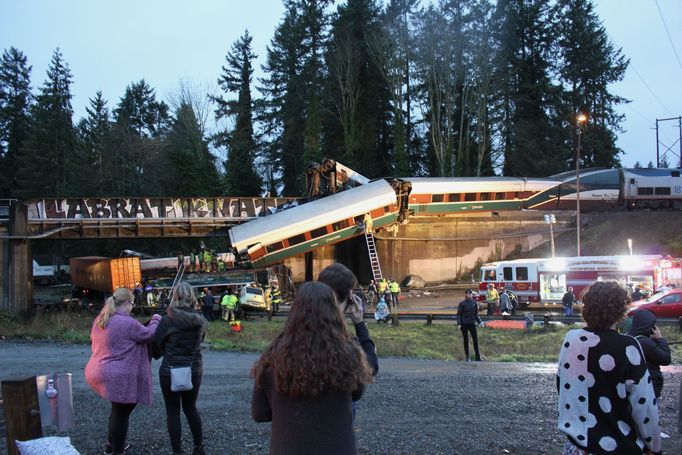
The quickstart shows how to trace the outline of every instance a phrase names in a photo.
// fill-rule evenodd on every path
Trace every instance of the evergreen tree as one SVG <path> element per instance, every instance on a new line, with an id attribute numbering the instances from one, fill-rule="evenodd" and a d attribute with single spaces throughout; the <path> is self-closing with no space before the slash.
<path id="1" fill-rule="evenodd" d="M 303 33 L 299 13 L 294 3 L 289 3 L 284 18 L 277 28 L 266 52 L 266 63 L 261 67 L 267 76 L 260 81 L 259 90 L 263 96 L 261 113 L 267 139 L 267 150 L 264 157 L 268 165 L 267 179 L 270 191 L 274 190 L 281 184 L 283 194 L 288 196 L 303 195 L 305 188 L 305 164 L 303 157 L 305 125 L 303 83 L 301 76 L 301 69 Z"/>
<path id="2" fill-rule="evenodd" d="M 382 32 L 379 7 L 376 0 L 350 0 L 339 6 L 332 24 L 331 37 L 326 58 L 328 69 L 326 111 L 334 114 L 326 118 L 324 130 L 324 149 L 338 160 L 368 177 L 384 176 L 389 174 L 393 167 L 390 151 L 391 129 L 390 120 L 391 116 L 390 93 L 381 70 L 372 57 L 369 46 Z"/>
<path id="3" fill-rule="evenodd" d="M 86 109 L 87 116 L 79 122 L 78 130 L 79 146 L 82 157 L 83 175 L 90 175 L 94 178 L 83 180 L 83 194 L 105 195 L 105 183 L 111 181 L 110 173 L 111 169 L 107 164 L 108 143 L 110 139 L 111 125 L 110 113 L 101 91 L 97 91 L 95 97 L 89 100 L 90 104 Z"/>
<path id="4" fill-rule="evenodd" d="M 643 168 L 642 163 L 641 165 L 640 161 L 636 161 L 634 165 L 635 170 L 636 169 L 640 169 Z"/>
<path id="5" fill-rule="evenodd" d="M 4 51 L 0 61 L 0 196 L 5 197 L 12 196 L 16 185 L 16 163 L 19 152 L 28 135 L 30 120 L 30 104 L 32 100 L 30 81 L 31 66 L 27 66 L 27 57 L 19 50 L 13 47 Z"/>
<path id="6" fill-rule="evenodd" d="M 615 107 L 627 100 L 611 93 L 608 86 L 623 79 L 629 61 L 609 41 L 607 33 L 595 13 L 592 0 L 558 0 L 556 7 L 557 26 L 559 38 L 558 44 L 561 61 L 559 65 L 559 74 L 564 86 L 564 108 L 557 113 L 566 133 L 565 140 L 570 146 L 563 159 L 570 157 L 570 149 L 574 149 L 577 138 L 574 117 L 579 112 L 587 113 L 590 121 L 583 127 L 586 133 L 583 138 L 581 157 L 584 167 L 611 167 L 618 166 L 620 162 L 618 155 L 623 152 L 616 146 L 615 132 L 622 131 L 621 124 L 624 116 L 616 112 Z"/>
<path id="7" fill-rule="evenodd" d="M 496 76 L 501 84 L 500 99 L 501 135 L 505 158 L 503 167 L 505 175 L 547 176 L 565 169 L 566 164 L 561 160 L 567 156 L 565 150 L 558 154 L 554 151 L 562 148 L 561 133 L 556 114 L 560 92 L 552 82 L 552 51 L 556 38 L 551 27 L 549 0 L 499 0 L 497 7 L 498 72 Z"/>
<path id="8" fill-rule="evenodd" d="M 166 148 L 170 165 L 166 184 L 167 194 L 177 196 L 219 196 L 222 192 L 222 187 L 215 163 L 215 157 L 209 152 L 208 143 L 196 112 L 185 99 L 176 110 L 175 117 L 166 141 Z"/>
<path id="9" fill-rule="evenodd" d="M 170 123 L 169 106 L 162 101 L 157 101 L 155 91 L 143 79 L 128 86 L 124 95 L 114 110 L 114 126 L 112 132 L 111 152 L 112 174 L 111 191 L 118 195 L 151 196 L 163 195 L 163 182 L 166 174 L 164 167 L 166 163 L 163 148 L 163 140 Z"/>
<path id="10" fill-rule="evenodd" d="M 226 184 L 229 195 L 238 196 L 259 196 L 262 192 L 262 179 L 255 169 L 255 162 L 257 153 L 253 125 L 253 105 L 250 87 L 253 73 L 252 62 L 256 57 L 251 48 L 252 36 L 246 31 L 232 46 L 226 57 L 227 66 L 222 67 L 223 73 L 218 80 L 220 86 L 226 94 L 237 93 L 237 99 L 226 100 L 221 97 L 212 98 L 217 103 L 216 118 L 220 120 L 229 117 L 235 117 L 235 126 L 232 131 L 220 133 L 217 137 L 217 143 L 228 148 L 228 157 L 225 163 L 226 177 Z"/>
<path id="11" fill-rule="evenodd" d="M 324 74 L 323 54 L 328 40 L 328 16 L 327 11 L 331 0 L 289 0 L 285 2 L 287 10 L 284 18 L 278 26 L 267 50 L 266 61 L 262 68 L 267 75 L 261 82 L 259 89 L 263 96 L 262 115 L 268 140 L 266 157 L 271 193 L 281 183 L 285 195 L 303 195 L 305 190 L 305 172 L 307 164 L 320 162 L 322 158 L 322 146 Z M 275 175 L 282 176 L 278 180 Z"/>
<path id="12" fill-rule="evenodd" d="M 61 52 L 58 48 L 54 52 L 47 73 L 47 79 L 43 84 L 37 97 L 37 101 L 31 111 L 32 123 L 27 141 L 18 156 L 17 182 L 19 186 L 18 195 L 23 198 L 38 197 L 64 197 L 72 195 L 79 190 L 77 184 L 81 177 L 78 172 L 79 165 L 75 151 L 75 133 L 72 121 L 73 114 L 70 88 L 72 77 L 68 64 L 64 61 Z"/>

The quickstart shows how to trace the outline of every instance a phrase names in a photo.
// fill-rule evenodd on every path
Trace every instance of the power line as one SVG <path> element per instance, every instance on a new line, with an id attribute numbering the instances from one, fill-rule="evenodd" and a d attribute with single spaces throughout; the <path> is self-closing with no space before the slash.
<path id="1" fill-rule="evenodd" d="M 629 66 L 630 66 L 637 76 L 653 97 L 670 115 L 674 116 L 673 112 L 660 100 L 649 86 L 642 77 L 631 62 L 630 62 Z"/>
<path id="2" fill-rule="evenodd" d="M 677 52 L 673 41 L 670 34 L 666 23 L 662 12 L 659 5 L 658 0 L 655 0 L 656 5 L 660 16 L 662 21 L 667 35 L 671 45 L 677 61 L 681 69 L 682 69 L 682 63 L 679 56 Z"/>

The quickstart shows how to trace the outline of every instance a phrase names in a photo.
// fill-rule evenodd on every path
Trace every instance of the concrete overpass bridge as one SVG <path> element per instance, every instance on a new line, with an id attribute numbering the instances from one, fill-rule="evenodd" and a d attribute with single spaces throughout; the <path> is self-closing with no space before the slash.
<path id="1" fill-rule="evenodd" d="M 81 239 L 197 237 L 226 236 L 230 227 L 299 204 L 301 198 L 222 197 L 166 198 L 139 198 L 48 198 L 23 201 L 14 199 L 0 199 L 0 308 L 15 313 L 30 309 L 32 298 L 32 265 L 31 242 L 43 239 Z"/>

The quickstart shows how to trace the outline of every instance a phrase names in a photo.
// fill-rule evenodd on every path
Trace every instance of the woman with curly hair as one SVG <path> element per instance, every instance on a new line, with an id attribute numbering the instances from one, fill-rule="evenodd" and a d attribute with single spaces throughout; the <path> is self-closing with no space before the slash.
<path id="1" fill-rule="evenodd" d="M 567 334 L 560 352 L 557 379 L 559 402 L 558 428 L 568 436 L 562 454 L 580 455 L 612 453 L 625 454 L 659 453 L 661 449 L 659 418 L 656 399 L 644 356 L 636 338 L 620 334 L 614 329 L 619 321 L 624 318 L 629 301 L 626 291 L 615 282 L 594 282 L 583 296 L 582 316 L 587 325 L 584 329 L 571 330 Z"/>
<path id="2" fill-rule="evenodd" d="M 366 385 L 372 381 L 372 373 L 364 352 L 357 341 L 346 330 L 343 316 L 336 303 L 334 293 L 329 286 L 318 282 L 310 282 L 302 285 L 297 294 L 284 327 L 255 364 L 251 373 L 255 380 L 251 408 L 253 419 L 257 422 L 272 422 L 270 454 L 356 454 L 355 439 L 352 426 L 352 402 L 361 398 Z"/>

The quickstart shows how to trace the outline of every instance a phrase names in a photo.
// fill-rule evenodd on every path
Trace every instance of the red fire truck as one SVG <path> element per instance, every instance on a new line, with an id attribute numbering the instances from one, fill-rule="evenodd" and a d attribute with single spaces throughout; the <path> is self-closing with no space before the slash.
<path id="1" fill-rule="evenodd" d="M 673 284 L 680 285 L 680 261 L 657 255 L 625 255 L 619 256 L 563 257 L 532 259 L 523 259 L 486 263 L 481 268 L 480 294 L 483 299 L 490 283 L 498 289 L 512 290 L 518 296 L 520 307 L 526 306 L 531 303 L 559 303 L 568 287 L 572 286 L 578 299 L 585 288 L 595 281 L 617 281 L 624 286 L 639 287 L 644 291 L 654 291 L 665 284 Z"/>

